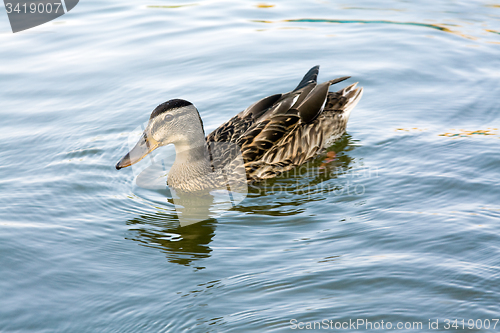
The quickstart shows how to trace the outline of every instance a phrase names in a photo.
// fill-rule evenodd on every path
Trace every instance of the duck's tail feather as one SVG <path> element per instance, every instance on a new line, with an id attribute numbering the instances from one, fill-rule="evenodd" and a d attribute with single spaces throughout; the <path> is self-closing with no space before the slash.
<path id="1" fill-rule="evenodd" d="M 336 92 L 332 92 L 328 94 L 327 102 L 325 106 L 325 112 L 329 111 L 338 112 L 342 112 L 345 118 L 349 118 L 351 112 L 358 103 L 361 98 L 363 94 L 363 88 L 356 88 L 358 82 L 351 85 L 340 90 Z"/>
<path id="2" fill-rule="evenodd" d="M 347 87 L 343 90 L 345 93 L 345 97 L 347 98 L 347 102 L 344 108 L 344 116 L 347 120 L 349 117 L 351 112 L 355 107 L 357 105 L 363 94 L 363 88 L 361 87 L 357 89 L 355 89 L 357 84 L 357 82 L 352 85 Z"/>

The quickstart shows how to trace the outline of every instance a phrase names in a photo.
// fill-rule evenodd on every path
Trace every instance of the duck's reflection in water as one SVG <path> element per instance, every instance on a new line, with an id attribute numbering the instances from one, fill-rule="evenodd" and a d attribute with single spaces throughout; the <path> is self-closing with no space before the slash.
<path id="1" fill-rule="evenodd" d="M 158 212 L 154 214 L 145 214 L 126 222 L 133 234 L 130 239 L 138 242 L 145 246 L 156 248 L 165 253 L 168 260 L 173 263 L 189 266 L 196 260 L 209 257 L 212 250 L 209 246 L 215 233 L 216 219 L 208 219 L 201 222 L 183 227 L 179 227 L 177 216 L 173 213 Z"/>
<path id="2" fill-rule="evenodd" d="M 289 216 L 298 214 L 306 210 L 305 203 L 313 201 L 324 200 L 326 196 L 338 195 L 345 187 L 345 182 L 340 180 L 352 169 L 353 159 L 347 153 L 355 148 L 355 144 L 349 135 L 345 135 L 342 139 L 327 150 L 335 153 L 335 157 L 327 152 L 304 166 L 271 180 L 249 186 L 248 197 L 230 210 L 246 213 L 275 216 Z M 213 218 L 206 219 L 200 222 L 181 227 L 176 211 L 172 210 L 142 215 L 127 222 L 131 229 L 136 234 L 130 238 L 145 246 L 157 248 L 164 252 L 170 262 L 200 268 L 193 263 L 197 260 L 209 257 L 212 250 L 209 245 L 214 237 L 217 220 Z M 208 211 L 214 204 L 214 198 L 209 200 L 205 197 L 206 202 L 196 209 Z M 164 191 L 166 197 L 169 191 Z"/>

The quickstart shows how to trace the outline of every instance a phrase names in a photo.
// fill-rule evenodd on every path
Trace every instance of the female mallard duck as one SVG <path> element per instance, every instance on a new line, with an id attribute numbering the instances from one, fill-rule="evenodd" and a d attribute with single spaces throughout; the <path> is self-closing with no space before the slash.
<path id="1" fill-rule="evenodd" d="M 342 136 L 345 131 L 350 113 L 362 96 L 363 88 L 355 89 L 357 83 L 335 92 L 328 92 L 330 85 L 344 81 L 350 77 L 344 77 L 317 84 L 319 65 L 309 70 L 297 87 L 289 93 L 272 95 L 257 102 L 238 114 L 215 130 L 205 138 L 202 120 L 195 106 L 190 102 L 179 99 L 173 99 L 156 107 L 141 138 L 134 148 L 117 163 L 116 170 L 135 164 L 156 148 L 173 143 L 176 151 L 176 159 L 168 175 L 167 184 L 177 190 L 188 192 L 226 187 L 227 179 L 240 168 L 244 167 L 247 181 L 256 181 L 271 178 L 302 164 L 315 156 Z M 237 155 L 234 151 L 217 151 L 217 147 L 230 147 L 222 143 L 226 143 L 238 148 Z"/>

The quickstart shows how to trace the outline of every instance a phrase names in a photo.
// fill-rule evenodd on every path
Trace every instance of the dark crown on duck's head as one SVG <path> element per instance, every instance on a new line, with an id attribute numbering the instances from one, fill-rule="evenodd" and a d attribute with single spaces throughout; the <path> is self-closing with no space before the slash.
<path id="1" fill-rule="evenodd" d="M 190 102 L 185 100 L 179 99 L 173 99 L 168 101 L 157 106 L 153 112 L 151 114 L 150 119 L 152 119 L 156 117 L 161 114 L 171 110 L 187 106 L 194 105 Z"/>

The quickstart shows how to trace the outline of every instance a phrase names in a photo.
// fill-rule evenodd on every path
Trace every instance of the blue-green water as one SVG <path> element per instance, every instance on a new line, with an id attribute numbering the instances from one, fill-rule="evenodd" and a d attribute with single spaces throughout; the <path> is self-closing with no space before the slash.
<path id="1" fill-rule="evenodd" d="M 500 105 L 500 2 L 491 1 L 360 1 L 345 3 L 330 1 L 234 2 L 100 1 L 82 1 L 68 15 L 36 28 L 12 35 L 4 8 L 0 13 L 0 332 L 300 332 L 292 323 L 328 320 L 341 323 L 361 319 L 375 323 L 424 323 L 405 331 L 429 331 L 428 322 L 439 320 L 439 331 L 445 331 L 445 320 L 466 319 L 455 331 L 500 332 L 493 319 L 500 317 L 500 154 Z M 126 153 L 128 135 L 147 118 L 155 106 L 171 98 L 184 98 L 197 105 L 208 132 L 261 97 L 293 89 L 307 69 L 320 63 L 320 81 L 350 74 L 366 91 L 352 114 L 345 137 L 331 148 L 338 157 L 327 165 L 331 173 L 319 172 L 314 176 L 289 175 L 252 190 L 241 204 L 223 216 L 181 228 L 171 207 L 159 200 L 164 192 L 137 188 L 131 169 L 116 171 L 113 165 Z M 309 170 L 321 169 L 324 157 L 318 157 Z M 278 185 L 288 191 L 270 191 Z M 474 326 L 468 330 L 468 319 L 474 319 Z"/>

